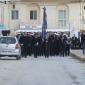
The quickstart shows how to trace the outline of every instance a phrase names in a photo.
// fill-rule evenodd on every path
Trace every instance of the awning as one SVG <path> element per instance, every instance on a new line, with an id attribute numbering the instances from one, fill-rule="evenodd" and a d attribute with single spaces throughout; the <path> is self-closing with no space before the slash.
<path id="1" fill-rule="evenodd" d="M 42 29 L 20 29 L 16 31 L 16 33 L 25 32 L 42 32 Z M 67 29 L 48 29 L 45 31 L 50 32 L 68 32 L 72 30 Z"/>
<path id="2" fill-rule="evenodd" d="M 16 31 L 16 33 L 21 32 L 42 32 L 42 30 L 40 29 L 26 29 L 28 30 L 24 29 L 26 30 L 22 29 L 20 29 Z"/>
<path id="3" fill-rule="evenodd" d="M 71 31 L 71 29 L 47 29 L 47 32 L 67 32 Z"/>

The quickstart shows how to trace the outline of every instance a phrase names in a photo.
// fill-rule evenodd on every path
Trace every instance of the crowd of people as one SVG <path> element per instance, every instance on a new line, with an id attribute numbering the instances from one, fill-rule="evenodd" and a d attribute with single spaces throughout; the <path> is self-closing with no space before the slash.
<path id="1" fill-rule="evenodd" d="M 46 38 L 43 42 L 42 37 L 39 33 L 38 35 L 35 33 L 36 34 L 22 33 L 18 35 L 17 36 L 17 37 L 21 46 L 21 50 L 22 52 L 21 53 L 23 57 L 27 57 L 27 55 L 32 56 L 30 55 L 34 55 L 35 58 L 39 56 L 43 56 L 47 57 L 52 56 L 59 56 L 57 55 L 62 56 L 69 56 L 70 52 L 70 47 L 71 41 L 70 43 L 70 38 L 68 37 L 64 34 L 59 34 L 55 33 L 48 36 Z"/>
<path id="2" fill-rule="evenodd" d="M 81 35 L 78 39 L 75 35 L 71 38 L 71 48 L 74 49 L 83 49 L 83 54 L 85 54 L 85 33 L 81 33 Z"/>
<path id="3" fill-rule="evenodd" d="M 57 55 L 62 56 L 69 56 L 70 54 L 70 48 L 73 49 L 81 49 L 82 47 L 83 51 L 83 54 L 85 54 L 85 34 L 82 34 L 80 38 L 78 38 L 74 35 L 73 37 L 69 37 L 65 34 L 61 34 L 55 33 L 47 35 L 45 40 L 43 42 L 42 37 L 40 33 L 36 34 L 38 33 L 29 34 L 31 33 L 22 33 L 18 35 L 17 36 L 17 37 L 21 46 L 21 53 L 23 57 L 27 57 L 29 54 L 29 56 L 34 55 L 34 57 L 43 56 L 47 57 L 52 56 L 59 56 Z"/>

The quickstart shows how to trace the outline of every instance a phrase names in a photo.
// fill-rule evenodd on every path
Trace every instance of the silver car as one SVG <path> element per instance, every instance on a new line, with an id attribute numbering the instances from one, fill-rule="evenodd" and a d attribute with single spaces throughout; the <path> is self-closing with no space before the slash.
<path id="1" fill-rule="evenodd" d="M 13 57 L 11 56 L 16 57 L 17 60 L 21 59 L 21 48 L 16 37 L 8 36 L 4 36 L 0 37 L 0 57 L 5 56 L 6 56 Z"/>

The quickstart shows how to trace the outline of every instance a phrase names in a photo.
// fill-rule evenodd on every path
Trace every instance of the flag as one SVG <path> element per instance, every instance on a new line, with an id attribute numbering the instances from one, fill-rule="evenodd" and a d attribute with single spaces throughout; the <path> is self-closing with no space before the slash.
<path id="1" fill-rule="evenodd" d="M 47 24 L 47 19 L 46 8 L 44 6 L 43 11 L 43 18 L 42 31 L 42 39 L 44 42 L 46 38 L 46 34 Z"/>

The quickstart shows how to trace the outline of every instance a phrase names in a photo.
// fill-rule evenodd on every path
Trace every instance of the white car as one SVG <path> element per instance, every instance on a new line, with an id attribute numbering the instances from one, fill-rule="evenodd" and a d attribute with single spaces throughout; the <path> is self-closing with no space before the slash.
<path id="1" fill-rule="evenodd" d="M 6 56 L 13 57 L 11 56 L 16 57 L 17 60 L 21 59 L 21 48 L 16 37 L 8 36 L 4 36 L 0 37 L 0 57 L 5 56 Z"/>

